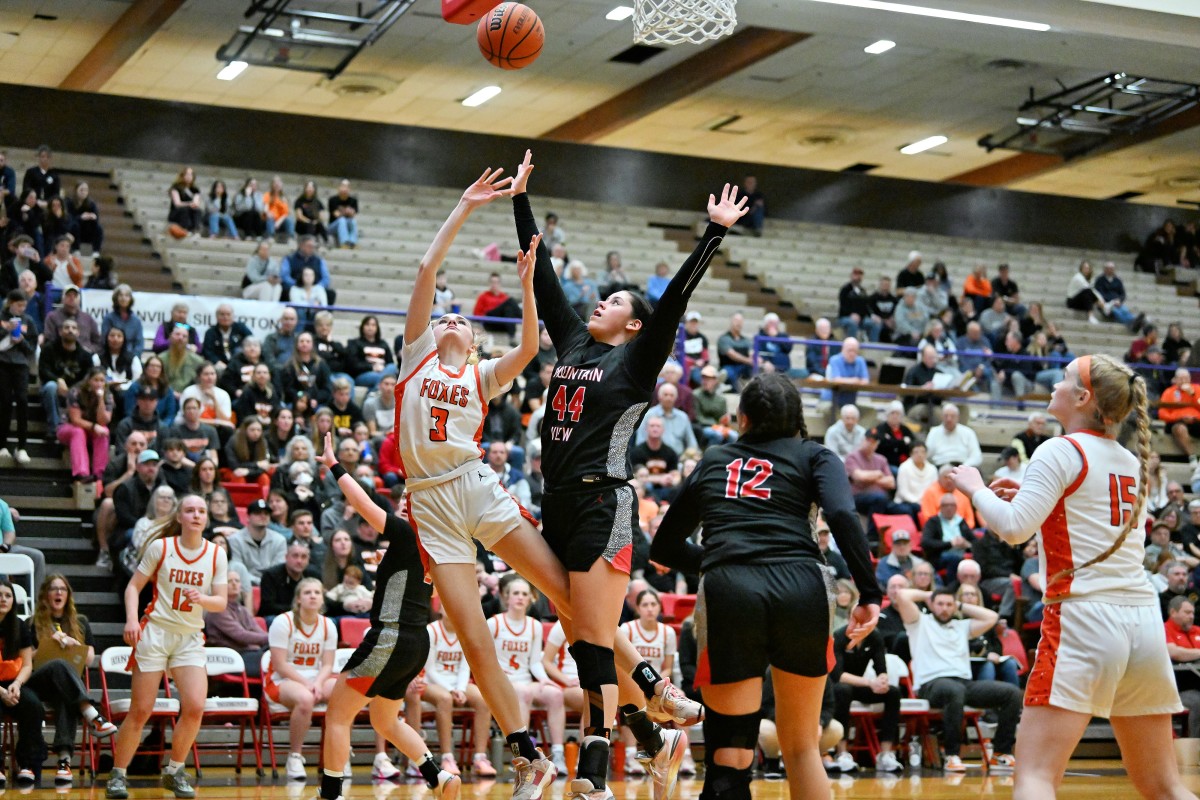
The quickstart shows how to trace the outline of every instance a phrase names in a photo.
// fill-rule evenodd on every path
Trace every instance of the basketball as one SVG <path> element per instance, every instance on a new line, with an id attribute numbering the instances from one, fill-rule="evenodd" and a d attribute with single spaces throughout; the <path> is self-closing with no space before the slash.
<path id="1" fill-rule="evenodd" d="M 530 7 L 515 2 L 502 2 L 481 19 L 477 26 L 477 43 L 482 54 L 492 65 L 509 70 L 521 69 L 533 63 L 541 53 L 544 40 L 544 30 L 541 20 Z"/>

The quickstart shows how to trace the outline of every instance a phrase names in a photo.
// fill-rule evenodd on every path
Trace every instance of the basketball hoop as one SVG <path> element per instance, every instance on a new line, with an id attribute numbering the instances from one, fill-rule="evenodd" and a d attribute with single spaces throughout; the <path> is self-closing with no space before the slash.
<path id="1" fill-rule="evenodd" d="M 735 6 L 736 0 L 637 0 L 634 13 L 635 43 L 672 45 L 686 43 L 700 44 L 732 33 L 737 23 Z"/>

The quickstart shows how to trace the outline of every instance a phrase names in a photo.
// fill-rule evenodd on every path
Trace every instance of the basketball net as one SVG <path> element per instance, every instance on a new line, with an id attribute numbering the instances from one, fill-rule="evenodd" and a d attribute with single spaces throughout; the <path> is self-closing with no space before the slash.
<path id="1" fill-rule="evenodd" d="M 686 43 L 698 44 L 708 40 L 713 40 L 732 33 L 737 23 L 735 6 L 736 0 L 636 0 L 634 18 L 635 42 L 646 44 L 659 44 L 672 45 Z"/>

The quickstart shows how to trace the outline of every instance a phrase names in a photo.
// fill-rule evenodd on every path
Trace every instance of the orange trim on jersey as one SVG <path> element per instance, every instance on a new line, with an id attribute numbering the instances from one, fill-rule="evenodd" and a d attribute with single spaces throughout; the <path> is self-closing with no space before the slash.
<path id="1" fill-rule="evenodd" d="M 439 359 L 437 366 L 437 369 L 447 376 L 457 380 L 462 378 L 466 371 L 468 364 L 464 363 L 463 367 L 459 369 L 457 373 L 446 367 Z"/>
<path id="2" fill-rule="evenodd" d="M 646 638 L 639 620 L 632 620 L 629 624 L 633 629 L 637 631 L 639 637 L 644 643 L 649 644 L 654 643 L 659 637 L 662 632 L 661 629 L 661 623 L 656 623 L 657 626 L 654 633 L 650 638 Z"/>
<path id="3" fill-rule="evenodd" d="M 1061 638 L 1061 623 L 1062 605 L 1056 603 L 1045 606 L 1041 630 L 1041 639 L 1037 648 L 1036 658 L 1028 679 L 1024 702 L 1025 706 L 1049 706 Z"/>
<path id="4" fill-rule="evenodd" d="M 1062 437 L 1074 446 L 1082 459 L 1082 467 L 1077 477 L 1066 489 L 1041 527 L 1042 537 L 1042 547 L 1045 554 L 1047 575 L 1051 578 L 1074 567 L 1074 559 L 1072 551 L 1064 501 L 1078 489 L 1087 475 L 1089 469 L 1087 460 L 1081 445 L 1068 436 Z M 1073 581 L 1073 574 L 1067 574 L 1047 586 L 1044 594 L 1047 605 L 1068 595 Z"/>
<path id="5" fill-rule="evenodd" d="M 436 348 L 422 360 L 409 375 L 397 383 L 394 389 L 394 429 L 397 433 L 396 438 L 397 462 L 401 477 L 407 479 L 408 475 L 403 461 L 400 437 L 403 430 L 401 426 L 401 416 L 404 391 L 407 383 L 429 363 L 437 355 Z"/>
<path id="6" fill-rule="evenodd" d="M 176 553 L 185 564 L 194 564 L 201 560 L 207 552 L 209 544 L 208 540 L 204 540 L 200 553 L 193 559 L 189 560 L 184 556 L 180 547 L 180 543 L 181 537 L 172 537 Z"/>
<path id="7" fill-rule="evenodd" d="M 1086 455 L 1081 445 L 1068 436 L 1062 437 L 1072 444 L 1080 456 L 1082 463 L 1082 469 L 1075 479 L 1065 490 L 1063 496 L 1064 498 L 1073 494 L 1080 486 L 1088 474 L 1089 466 Z"/>
<path id="8" fill-rule="evenodd" d="M 302 622 L 297 615 L 293 619 L 295 628 L 303 638 L 310 639 L 316 633 L 317 629 L 325 618 L 321 615 L 318 615 L 318 619 L 314 624 L 310 632 L 306 633 L 302 626 Z"/>
<path id="9" fill-rule="evenodd" d="M 522 637 L 529 627 L 529 618 L 527 615 L 523 621 L 523 625 L 520 631 L 515 631 L 509 623 L 509 618 L 506 613 L 503 613 L 498 616 L 503 620 L 505 627 L 513 636 Z M 497 636 L 499 633 L 498 626 L 497 628 Z"/>
<path id="10" fill-rule="evenodd" d="M 1079 434 L 1085 434 L 1105 439 L 1114 440 L 1114 436 L 1104 431 L 1092 429 L 1082 429 L 1074 432 L 1072 435 Z"/>
<path id="11" fill-rule="evenodd" d="M 162 552 L 160 559 L 149 581 L 152 587 L 152 597 L 144 612 L 143 619 L 143 627 L 154 609 L 159 595 L 158 592 L 157 582 L 158 576 L 166 556 L 166 540 L 160 539 L 163 545 Z"/>
<path id="12" fill-rule="evenodd" d="M 126 664 L 125 671 L 132 674 L 137 665 L 136 657 L 137 647 L 136 644 L 131 650 L 130 657 Z M 148 616 L 150 610 L 148 606 L 145 617 L 144 615 L 140 621 L 140 628 L 143 633 L 149 621 Z M 141 641 L 141 636 L 139 635 L 138 645 Z"/>
<path id="13" fill-rule="evenodd" d="M 458 638 L 457 633 L 452 641 L 449 634 L 444 627 L 443 621 L 439 620 L 437 623 L 437 629 L 441 631 L 441 636 L 445 639 L 446 646 L 453 647 L 458 644 Z M 436 642 L 437 631 L 435 631 L 435 640 Z"/>
<path id="14" fill-rule="evenodd" d="M 218 552 L 219 548 L 215 547 L 213 549 L 212 572 L 212 585 L 216 586 L 215 579 L 217 568 Z"/>
<path id="15" fill-rule="evenodd" d="M 482 439 L 482 435 L 489 409 L 489 404 L 484 396 L 482 389 L 477 362 L 474 366 L 474 373 L 478 397 L 481 405 L 481 419 L 480 424 L 474 436 L 475 443 L 479 446 Z M 481 457 L 485 457 L 486 453 L 480 445 L 480 453 Z"/>

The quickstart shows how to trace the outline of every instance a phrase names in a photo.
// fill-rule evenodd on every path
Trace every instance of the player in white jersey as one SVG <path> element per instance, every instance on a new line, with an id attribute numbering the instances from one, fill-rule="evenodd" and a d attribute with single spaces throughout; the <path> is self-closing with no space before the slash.
<path id="1" fill-rule="evenodd" d="M 423 703 L 428 703 L 434 707 L 439 743 L 442 752 L 441 769 L 458 776 L 460 771 L 453 754 L 453 733 L 452 716 L 455 708 L 469 708 L 473 714 L 473 739 L 476 749 L 472 759 L 471 769 L 476 778 L 496 777 L 496 771 L 484 750 L 490 738 L 491 715 L 478 687 L 470 682 L 470 668 L 465 659 L 461 642 L 449 618 L 428 624 L 430 648 L 423 672 L 410 688 L 405 699 L 406 718 L 413 730 L 421 730 Z"/>
<path id="2" fill-rule="evenodd" d="M 1039 533 L 1040 570 L 1043 583 L 1045 608 L 1037 657 L 1028 680 L 1023 717 L 1017 734 L 1014 798 L 1022 800 L 1053 798 L 1076 746 L 1093 716 L 1109 717 L 1130 779 L 1144 798 L 1196 798 L 1180 781 L 1172 740 L 1171 714 L 1182 710 L 1162 630 L 1158 600 L 1142 567 L 1150 435 L 1145 381 L 1126 366 L 1105 355 L 1083 356 L 1070 363 L 1053 393 L 1048 409 L 1063 426 L 1064 435 L 1040 445 L 1030 460 L 1022 483 L 1003 478 L 986 487 L 976 469 L 958 466 L 952 474 L 957 487 L 971 497 L 995 533 L 1013 545 Z M 1137 414 L 1138 458 L 1116 443 L 1114 435 L 1131 412 Z"/>
<path id="3" fill-rule="evenodd" d="M 132 674 L 131 706 L 114 742 L 114 766 L 106 785 L 106 797 L 117 800 L 129 797 L 125 771 L 136 751 L 145 724 L 153 709 L 165 670 L 175 683 L 174 696 L 180 701 L 180 711 L 173 727 L 170 761 L 163 771 L 162 784 L 179 798 L 193 798 L 196 792 L 182 768 L 199 728 L 208 688 L 203 632 L 203 612 L 219 613 L 227 606 L 227 562 L 224 550 L 202 538 L 208 519 L 205 499 L 189 493 L 181 499 L 177 513 L 156 524 L 142 549 L 140 563 L 125 591 L 126 622 L 123 639 L 134 649 L 129 661 Z M 137 613 L 140 591 L 152 581 L 155 595 L 140 621 Z"/>
<path id="4" fill-rule="evenodd" d="M 543 665 L 543 623 L 527 614 L 535 598 L 531 584 L 514 573 L 510 573 L 501 580 L 500 592 L 506 611 L 491 617 L 488 624 L 494 642 L 497 659 L 517 693 L 523 718 L 527 726 L 532 708 L 535 704 L 546 710 L 551 744 L 551 757 L 556 765 L 564 761 L 563 748 L 565 729 L 565 713 L 562 688 L 550 679 Z"/>
<path id="5" fill-rule="evenodd" d="M 263 688 L 269 699 L 290 709 L 289 730 L 290 750 L 286 766 L 288 780 L 306 780 L 305 760 L 301 752 L 305 738 L 311 726 L 314 707 L 326 702 L 335 683 L 334 666 L 338 640 L 337 626 L 322 613 L 324 602 L 323 586 L 318 578 L 304 578 L 296 585 L 292 611 L 276 616 L 269 630 L 269 641 L 271 668 L 264 677 Z"/>
<path id="6" fill-rule="evenodd" d="M 619 634 L 629 640 L 642 659 L 662 675 L 671 675 L 677 650 L 676 635 L 674 629 L 658 620 L 662 607 L 658 593 L 652 589 L 645 589 L 638 593 L 634 599 L 639 618 L 622 624 L 619 629 Z M 646 769 L 637 757 L 637 748 L 632 732 L 624 726 L 621 730 L 621 737 L 626 749 L 625 770 L 627 775 L 641 776 L 646 774 Z M 694 765 L 688 748 L 680 767 L 681 774 L 694 774 Z"/>

